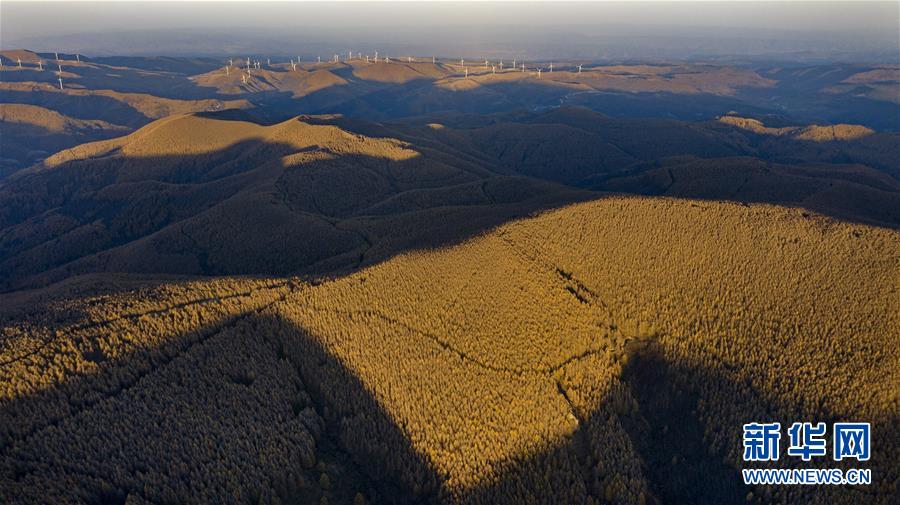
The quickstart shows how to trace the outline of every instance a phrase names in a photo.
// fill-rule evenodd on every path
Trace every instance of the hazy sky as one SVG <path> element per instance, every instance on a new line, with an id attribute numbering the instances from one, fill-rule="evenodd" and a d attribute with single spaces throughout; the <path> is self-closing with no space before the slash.
<path id="1" fill-rule="evenodd" d="M 620 44 L 606 46 L 622 53 L 646 51 L 652 37 L 676 37 L 685 48 L 711 54 L 721 41 L 729 40 L 720 50 L 740 52 L 744 43 L 748 53 L 811 51 L 897 50 L 900 2 L 672 2 L 455 2 L 331 2 L 20 2 L 1 0 L 0 5 L 0 45 L 4 49 L 23 47 L 45 50 L 64 44 L 72 51 L 126 54 L 160 52 L 184 53 L 189 48 L 191 35 L 197 38 L 197 53 L 213 54 L 217 43 L 235 46 L 222 48 L 224 53 L 238 49 L 277 53 L 276 40 L 346 46 L 339 41 L 357 44 L 387 44 L 404 50 L 421 47 L 433 51 L 443 48 L 448 52 L 480 49 L 501 51 L 527 47 L 531 54 L 560 52 L 571 34 L 575 53 L 600 40 L 610 44 L 618 36 Z M 177 32 L 176 38 L 149 35 L 155 31 Z"/>

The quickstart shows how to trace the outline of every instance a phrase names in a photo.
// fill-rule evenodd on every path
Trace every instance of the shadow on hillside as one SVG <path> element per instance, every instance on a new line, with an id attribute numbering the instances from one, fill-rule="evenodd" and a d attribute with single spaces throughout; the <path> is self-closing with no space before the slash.
<path id="1" fill-rule="evenodd" d="M 300 149 L 287 143 L 249 139 L 212 152 L 180 156 L 123 157 L 113 154 L 52 167 L 35 167 L 6 179 L 0 189 L 0 289 L 8 291 L 46 285 L 71 276 L 95 272 L 160 273 L 182 275 L 307 275 L 340 274 L 381 262 L 405 251 L 451 246 L 507 222 L 576 202 L 603 198 L 608 194 L 557 184 L 553 169 L 528 171 L 532 178 L 516 172 L 517 164 L 494 156 L 470 143 L 454 144 L 438 136 L 415 137 L 395 128 L 389 131 L 409 143 L 407 154 L 349 152 L 325 130 L 305 130 L 303 134 L 325 136 Z M 900 193 L 884 185 L 888 182 L 836 170 L 834 174 L 800 167 L 788 169 L 756 159 L 708 158 L 707 165 L 644 163 L 610 174 L 603 171 L 586 186 L 596 190 L 633 194 L 771 204 L 808 209 L 842 219 L 900 229 L 900 218 L 895 212 Z M 310 117 L 310 125 L 337 124 L 353 132 L 373 133 L 372 123 Z M 217 119 L 265 122 L 251 114 L 229 111 L 203 114 Z M 716 166 L 723 159 L 730 164 L 726 170 Z M 602 130 L 587 133 L 600 137 Z"/>
<path id="2" fill-rule="evenodd" d="M 627 350 L 628 361 L 620 378 L 634 403 L 612 401 L 600 405 L 580 421 L 580 426 L 567 443 L 549 448 L 543 453 L 513 462 L 499 479 L 468 490 L 461 503 L 500 503 L 512 496 L 510 503 L 640 503 L 664 505 L 713 505 L 747 503 L 830 503 L 843 503 L 850 498 L 859 503 L 880 503 L 889 488 L 869 489 L 864 486 L 797 486 L 787 497 L 773 498 L 769 490 L 744 485 L 740 468 L 774 467 L 770 465 L 749 463 L 736 467 L 727 453 L 729 445 L 741 457 L 742 423 L 765 420 L 781 422 L 783 429 L 792 422 L 791 413 L 799 410 L 793 399 L 772 397 L 722 368 L 711 369 L 708 363 L 676 363 L 664 357 L 652 343 L 632 341 Z M 701 412 L 700 388 L 711 392 L 733 410 L 729 412 L 707 412 L 703 415 L 731 417 L 735 425 L 718 432 L 715 423 L 704 421 Z M 567 452 L 581 461 L 583 483 L 577 479 L 546 480 Z M 621 426 L 627 436 L 626 446 L 633 448 L 639 472 L 647 487 L 639 486 L 629 468 L 627 457 L 612 440 L 618 435 L 605 429 Z M 847 464 L 826 460 L 807 463 L 784 456 L 775 468 L 848 468 Z M 886 472 L 891 463 L 888 456 L 870 462 L 874 472 Z M 829 424 L 843 420 L 824 410 L 813 417 Z M 892 445 L 891 434 L 882 432 L 872 444 Z M 896 416 L 887 415 L 883 428 L 889 431 L 900 423 Z M 787 446 L 786 434 L 782 439 L 782 456 Z"/>
<path id="3" fill-rule="evenodd" d="M 786 422 L 785 413 L 796 407 L 790 399 L 774 398 L 707 366 L 675 364 L 665 359 L 650 345 L 629 345 L 629 360 L 620 378 L 633 402 L 605 402 L 579 420 L 580 426 L 567 442 L 509 462 L 500 477 L 455 495 L 447 494 L 444 479 L 414 446 L 406 432 L 372 394 L 374 384 L 363 383 L 317 337 L 281 316 L 263 315 L 261 308 L 207 324 L 198 331 L 177 335 L 160 347 L 98 360 L 96 373 L 75 373 L 35 394 L 16 397 L 0 405 L 0 419 L 6 419 L 0 451 L 0 495 L 5 503 L 26 503 L 33 498 L 50 504 L 77 495 L 87 504 L 124 503 L 127 498 L 171 502 L 219 497 L 217 486 L 226 486 L 236 502 L 259 503 L 277 495 L 282 503 L 318 503 L 322 495 L 332 503 L 349 503 L 359 491 L 372 503 L 593 503 L 704 504 L 744 503 L 749 489 L 739 481 L 739 470 L 727 463 L 720 444 L 738 444 L 740 424 L 718 434 L 698 416 L 697 388 L 702 387 L 756 417 Z M 278 466 L 278 458 L 298 452 L 278 429 L 298 417 L 315 438 L 315 460 L 296 467 Z M 260 426 L 259 413 L 234 400 L 223 401 L 219 394 L 241 396 L 249 392 L 264 402 L 253 406 L 278 415 L 277 426 Z M 230 469 L 237 460 L 272 472 L 253 482 L 244 473 Z M 831 486 L 809 487 L 797 493 L 806 498 L 826 498 L 844 491 Z M 284 382 L 300 385 L 296 398 L 262 394 Z M 623 435 L 638 460 L 619 453 L 606 442 Z M 175 436 L 159 436 L 158 426 L 178 425 Z M 561 474 L 559 461 L 577 461 L 577 468 Z M 182 461 L 204 472 L 190 475 L 179 469 Z M 859 492 L 860 503 L 877 501 L 877 495 Z M 331 485 L 316 485 L 324 471 L 330 475 Z M 251 445 L 261 436 L 275 448 Z M 750 503 L 767 503 L 757 495 Z M 316 428 L 318 418 L 324 419 L 324 428 Z M 646 491 L 634 477 L 647 481 Z M 395 397 L 406 392 L 387 389 Z M 820 420 L 832 421 L 825 412 Z"/>
<path id="4" fill-rule="evenodd" d="M 111 97 L 100 95 L 71 96 L 61 92 L 42 89 L 34 89 L 23 91 L 5 89 L 0 91 L 0 102 L 33 105 L 50 109 L 74 118 L 86 120 L 102 120 L 113 124 L 137 128 L 148 123 L 152 120 L 133 107 L 120 100 Z"/>
<path id="5" fill-rule="evenodd" d="M 510 175 L 509 171 L 428 149 L 381 156 L 331 151 L 328 129 L 319 143 L 301 149 L 286 143 L 246 140 L 213 152 L 182 156 L 119 157 L 114 155 L 68 162 L 61 166 L 33 168 L 6 179 L 0 189 L 0 226 L 6 233 L 0 240 L 0 277 L 5 290 L 42 286 L 75 275 L 96 272 L 162 273 L 182 275 L 260 275 L 321 274 L 371 265 L 406 250 L 452 245 L 513 219 L 592 197 L 589 192 Z"/>
<path id="6" fill-rule="evenodd" d="M 68 371 L 65 379 L 32 394 L 16 396 L 0 404 L 0 498 L 5 503 L 57 503 L 77 497 L 87 504 L 126 503 L 127 499 L 149 500 L 141 503 L 174 503 L 225 499 L 239 503 L 270 503 L 271 497 L 280 497 L 282 503 L 318 503 L 323 494 L 336 503 L 351 503 L 358 491 L 372 503 L 400 504 L 421 502 L 437 488 L 439 480 L 363 384 L 314 339 L 281 318 L 263 316 L 256 310 L 210 322 L 195 331 L 174 336 L 157 347 L 144 348 L 126 355 L 108 356 L 94 349 L 84 355 L 99 368 L 86 374 Z M 315 456 L 293 466 L 283 466 L 282 457 L 295 462 L 305 447 L 290 445 L 298 426 L 315 438 Z M 260 426 L 260 415 L 238 403 L 253 398 L 269 401 L 260 407 L 275 414 L 278 426 Z M 280 383 L 299 385 L 298 396 L 287 397 L 264 390 Z M 347 452 L 353 441 L 375 441 L 368 451 Z M 232 467 L 236 464 L 249 465 L 255 472 L 256 482 Z M 248 355 L 218 356 L 224 349 L 252 349 Z M 158 426 L 177 424 L 177 433 L 160 436 Z M 402 461 L 403 476 L 384 464 L 389 461 Z M 182 472 L 181 463 L 203 470 L 200 474 Z M 328 473 L 334 486 L 319 485 L 321 474 Z M 105 434 L 98 438 L 88 433 L 101 425 Z M 207 394 L 192 394 L 191 388 L 211 389 Z M 412 479 L 431 487 L 412 489 Z M 205 416 L 228 421 L 211 423 Z M 283 404 L 270 403 L 280 395 Z M 83 342 L 73 342 L 84 353 Z M 195 359 L 208 364 L 197 368 Z"/>

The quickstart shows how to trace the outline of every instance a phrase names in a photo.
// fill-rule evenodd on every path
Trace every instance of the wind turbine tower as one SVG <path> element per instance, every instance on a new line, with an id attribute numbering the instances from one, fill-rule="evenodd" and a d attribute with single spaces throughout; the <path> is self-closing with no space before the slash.
<path id="1" fill-rule="evenodd" d="M 20 58 L 17 58 L 18 66 L 20 68 L 22 68 L 22 63 Z"/>
<path id="2" fill-rule="evenodd" d="M 551 62 L 549 66 L 549 72 L 552 73 L 553 69 L 553 63 Z"/>
<path id="3" fill-rule="evenodd" d="M 42 62 L 40 59 L 38 62 L 39 70 L 42 71 L 43 71 Z"/>
<path id="4" fill-rule="evenodd" d="M 76 53 L 76 59 L 79 64 L 80 62 L 80 54 L 78 53 Z"/>
<path id="5" fill-rule="evenodd" d="M 541 73 L 542 69 L 540 67 L 537 71 L 537 75 L 540 80 L 541 77 Z"/>
<path id="6" fill-rule="evenodd" d="M 62 78 L 60 77 L 59 76 L 58 80 L 60 88 L 60 90 L 62 90 L 64 89 L 63 86 Z"/>
<path id="7" fill-rule="evenodd" d="M 578 66 L 578 73 L 580 74 L 582 71 L 582 66 L 580 63 Z"/>

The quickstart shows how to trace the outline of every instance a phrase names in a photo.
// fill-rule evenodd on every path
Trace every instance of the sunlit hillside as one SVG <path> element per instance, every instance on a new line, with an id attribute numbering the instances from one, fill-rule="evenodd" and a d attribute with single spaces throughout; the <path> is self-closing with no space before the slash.
<path id="1" fill-rule="evenodd" d="M 86 277 L 43 290 L 4 295 L 3 501 L 60 501 L 185 501 L 304 503 L 312 501 L 380 503 L 786 503 L 890 503 L 898 476 L 890 458 L 872 460 L 879 483 L 864 497 L 845 487 L 749 489 L 738 483 L 741 420 L 758 417 L 872 420 L 878 452 L 896 454 L 898 355 L 892 342 L 900 328 L 896 293 L 898 233 L 881 228 L 849 224 L 776 206 L 611 196 L 512 222 L 454 247 L 405 254 L 346 276 L 312 282 L 289 278 L 192 281 Z M 702 486 L 674 475 L 707 479 Z"/>
<path id="2" fill-rule="evenodd" d="M 120 15 L 148 9 L 142 3 L 52 4 L 52 16 L 31 17 L 44 3 L 0 2 L 4 33 L 0 61 L 0 504 L 455 505 L 895 505 L 900 492 L 900 80 L 895 47 L 883 47 L 885 4 L 792 6 L 804 16 L 752 3 L 694 5 L 668 20 L 669 4 L 634 12 L 635 25 L 600 26 L 591 16 L 558 18 L 576 5 L 498 5 L 481 17 L 475 4 L 438 4 L 440 22 L 419 14 L 433 5 L 386 5 L 375 15 L 368 4 L 157 3 L 142 17 Z M 840 455 L 836 422 L 871 423 L 870 458 Z M 744 458 L 756 448 L 747 423 L 781 423 L 775 458 Z M 839 485 L 758 485 L 746 480 L 754 469 L 808 481 L 848 477 Z M 789 428 L 794 422 L 827 423 L 826 457 L 813 430 Z M 531 9 L 543 10 L 527 30 L 505 24 Z M 836 9 L 848 14 L 826 32 L 816 26 Z M 219 35 L 182 27 L 214 22 Z M 333 9 L 353 9 L 329 29 Z M 184 48 L 173 55 L 145 56 L 162 47 Z M 864 447 L 852 436 L 844 450 Z"/>

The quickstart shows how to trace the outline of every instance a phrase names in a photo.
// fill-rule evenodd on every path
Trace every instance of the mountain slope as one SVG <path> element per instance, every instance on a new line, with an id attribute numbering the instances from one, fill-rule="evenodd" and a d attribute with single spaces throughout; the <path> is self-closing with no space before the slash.
<path id="1" fill-rule="evenodd" d="M 301 117 L 266 126 L 238 113 L 175 115 L 157 121 L 125 137 L 83 145 L 63 151 L 0 184 L 0 268 L 6 289 L 44 284 L 75 274 L 102 271 L 193 274 L 286 274 L 340 270 L 380 261 L 401 250 L 455 243 L 514 217 L 600 195 L 581 189 L 790 205 L 846 219 L 895 227 L 900 225 L 900 182 L 865 165 L 824 163 L 775 163 L 745 154 L 767 157 L 778 150 L 727 125 L 609 118 L 571 107 L 540 114 L 501 115 L 481 125 L 449 127 L 433 123 L 386 125 L 334 117 Z"/>
<path id="2" fill-rule="evenodd" d="M 0 162 L 0 178 L 40 161 L 52 153 L 71 146 L 87 142 L 118 136 L 130 132 L 129 128 L 99 120 L 85 120 L 69 117 L 52 110 L 36 106 L 20 104 L 0 104 L 0 123 L 4 132 L 0 139 L 0 148 L 3 158 Z"/>
<path id="3" fill-rule="evenodd" d="M 76 273 L 103 270 L 208 274 L 243 273 L 288 273 L 311 269 L 346 267 L 380 259 L 398 247 L 431 245 L 458 239 L 487 225 L 549 205 L 585 198 L 587 193 L 532 179 L 509 177 L 510 171 L 388 138 L 369 138 L 326 124 L 311 124 L 295 119 L 269 126 L 197 115 L 167 117 L 122 138 L 80 146 L 54 155 L 40 165 L 14 176 L 0 186 L 4 209 L 0 214 L 0 270 L 11 287 L 45 271 L 46 275 L 26 282 L 43 282 Z"/>
<path id="4" fill-rule="evenodd" d="M 745 500 L 749 490 L 739 482 L 741 423 L 748 419 L 865 419 L 882 428 L 873 432 L 873 475 L 881 476 L 864 495 L 843 486 L 751 487 L 752 503 L 891 503 L 898 471 L 889 456 L 898 450 L 896 407 L 898 307 L 893 280 L 897 278 L 898 231 L 836 221 L 775 206 L 637 197 L 609 197 L 514 221 L 454 247 L 409 253 L 336 279 L 223 279 L 188 282 L 110 279 L 91 277 L 36 291 L 2 295 L 4 326 L 1 415 L 5 418 L 0 466 L 0 496 L 7 502 L 60 502 L 74 496 L 85 501 L 168 501 L 271 502 L 350 501 L 358 494 L 372 503 L 734 503 Z M 809 465 L 842 466 L 829 460 Z"/>

